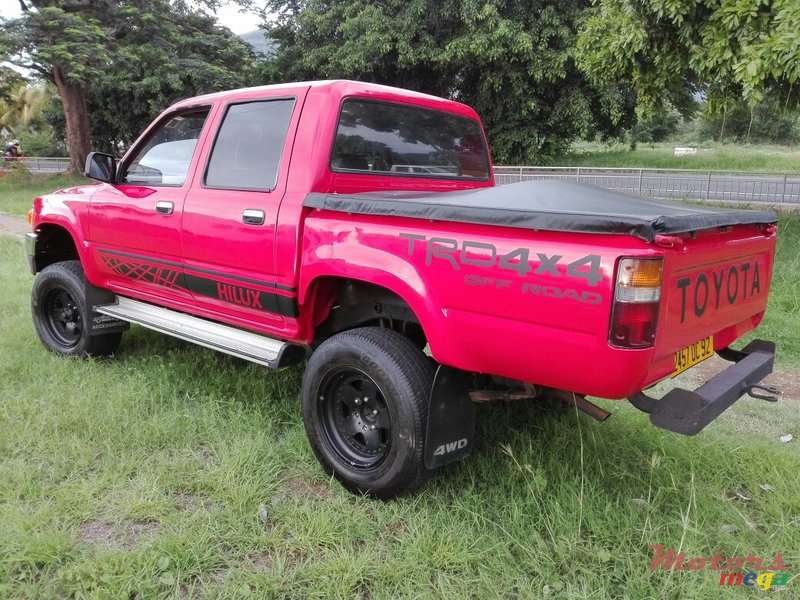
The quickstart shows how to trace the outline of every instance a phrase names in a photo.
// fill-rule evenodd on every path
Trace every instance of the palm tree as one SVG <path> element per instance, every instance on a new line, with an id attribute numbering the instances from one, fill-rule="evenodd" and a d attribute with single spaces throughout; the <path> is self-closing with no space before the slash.
<path id="1" fill-rule="evenodd" d="M 19 129 L 35 126 L 40 120 L 52 94 L 44 84 L 29 85 L 23 84 L 9 94 L 6 100 L 0 100 L 0 127 L 4 127 L 13 134 L 17 133 Z"/>

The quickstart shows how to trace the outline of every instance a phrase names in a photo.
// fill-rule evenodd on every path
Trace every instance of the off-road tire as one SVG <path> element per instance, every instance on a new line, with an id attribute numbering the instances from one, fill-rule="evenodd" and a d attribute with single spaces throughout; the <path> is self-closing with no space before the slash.
<path id="1" fill-rule="evenodd" d="M 89 335 L 88 327 L 91 317 L 91 307 L 87 306 L 85 295 L 85 277 L 79 260 L 73 260 L 55 263 L 50 265 L 37 274 L 33 285 L 31 301 L 33 321 L 38 337 L 47 348 L 59 355 L 80 357 L 85 356 L 108 356 L 115 351 L 122 337 L 122 332 L 99 335 Z"/>
<path id="2" fill-rule="evenodd" d="M 422 484 L 429 474 L 424 464 L 424 440 L 427 423 L 429 399 L 434 373 L 433 363 L 411 340 L 392 330 L 374 327 L 367 327 L 344 331 L 324 341 L 312 355 L 305 372 L 302 389 L 302 406 L 304 423 L 310 444 L 317 458 L 327 473 L 334 476 L 344 487 L 353 492 L 366 494 L 385 500 L 412 492 Z"/>

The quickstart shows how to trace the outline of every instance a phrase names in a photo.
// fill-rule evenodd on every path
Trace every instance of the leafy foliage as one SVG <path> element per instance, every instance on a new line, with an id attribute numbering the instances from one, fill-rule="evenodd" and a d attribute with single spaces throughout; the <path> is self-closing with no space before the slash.
<path id="1" fill-rule="evenodd" d="M 707 97 L 707 110 L 714 114 L 722 114 L 741 98 L 751 106 L 761 101 L 768 89 L 780 96 L 787 106 L 798 104 L 798 96 L 792 89 L 800 74 L 800 3 L 794 0 L 678 0 L 595 0 L 597 6 L 578 38 L 579 65 L 596 81 L 632 81 L 645 112 L 660 109 L 670 102 L 681 109 L 696 91 Z"/>
<path id="2" fill-rule="evenodd" d="M 590 83 L 577 68 L 574 51 L 578 28 L 589 4 L 578 0 L 559 2 L 544 0 L 521 3 L 508 0 L 390 0 L 386 1 L 368 0 L 273 0 L 267 7 L 279 16 L 269 32 L 278 45 L 277 54 L 262 67 L 263 78 L 274 80 L 328 78 L 350 78 L 405 87 L 462 101 L 475 108 L 484 121 L 496 161 L 545 161 L 563 150 L 573 137 L 615 136 L 633 123 L 634 96 L 625 84 Z"/>
<path id="3" fill-rule="evenodd" d="M 768 143 L 790 145 L 800 143 L 800 110 L 786 110 L 775 95 L 768 93 L 763 101 L 754 106 L 750 106 L 742 100 L 729 108 L 724 119 L 720 116 L 706 116 L 702 119 L 701 138 L 720 140 L 723 135 L 725 140 L 743 143 Z"/>
<path id="4" fill-rule="evenodd" d="M 118 150 L 131 143 L 153 118 L 168 106 L 181 98 L 239 87 L 250 83 L 250 70 L 255 57 L 249 46 L 225 29 L 216 25 L 214 18 L 187 8 L 180 3 L 161 2 L 161 9 L 148 2 L 151 12 L 143 13 L 132 8 L 126 12 L 129 24 L 120 26 L 119 41 L 113 69 L 109 69 L 93 84 L 88 93 L 88 105 L 91 116 L 91 138 L 95 146 L 110 151 Z"/>
<path id="5" fill-rule="evenodd" d="M 21 18 L 4 21 L 0 41 L 0 56 L 25 66 L 57 83 L 66 118 L 63 124 L 73 155 L 73 163 L 80 166 L 88 146 L 90 113 L 93 140 L 109 150 L 125 144 L 159 111 L 177 98 L 243 85 L 254 57 L 251 50 L 229 31 L 217 25 L 214 19 L 184 0 L 122 1 L 24 0 L 28 9 Z"/>

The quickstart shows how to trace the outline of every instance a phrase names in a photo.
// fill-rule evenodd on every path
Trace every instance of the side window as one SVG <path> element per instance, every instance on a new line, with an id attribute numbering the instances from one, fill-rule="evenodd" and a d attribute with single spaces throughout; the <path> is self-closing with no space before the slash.
<path id="1" fill-rule="evenodd" d="M 231 105 L 228 109 L 216 138 L 207 167 L 205 182 L 206 188 L 268 191 L 275 188 L 282 153 L 295 103 L 294 99 L 251 102 Z"/>
<path id="2" fill-rule="evenodd" d="M 180 186 L 185 182 L 190 164 L 202 129 L 208 115 L 208 109 L 173 116 L 153 133 L 129 164 L 125 166 L 120 178 L 122 184 Z"/>

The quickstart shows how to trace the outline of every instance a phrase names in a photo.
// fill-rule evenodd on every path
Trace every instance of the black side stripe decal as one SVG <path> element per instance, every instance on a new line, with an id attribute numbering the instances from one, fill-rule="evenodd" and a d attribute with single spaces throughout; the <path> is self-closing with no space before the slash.
<path id="1" fill-rule="evenodd" d="M 289 317 L 296 318 L 299 314 L 297 303 L 295 298 L 220 281 L 192 273 L 182 273 L 178 270 L 182 267 L 179 263 L 153 259 L 125 253 L 100 250 L 103 262 L 111 270 L 127 278 L 144 281 L 169 288 L 179 288 L 204 296 L 237 305 Z M 237 278 L 220 273 L 220 276 L 238 281 L 246 278 Z M 258 285 L 268 286 L 268 283 L 254 282 Z"/>
<path id="2" fill-rule="evenodd" d="M 296 292 L 296 288 L 276 283 L 262 281 L 258 280 L 234 275 L 222 272 L 204 268 L 185 265 L 177 262 L 164 260 L 126 252 L 103 249 L 97 249 L 101 253 L 130 258 L 163 265 L 175 267 L 189 271 L 193 271 L 214 276 L 257 285 L 264 287 L 269 287 L 289 292 Z"/>

